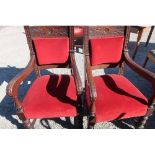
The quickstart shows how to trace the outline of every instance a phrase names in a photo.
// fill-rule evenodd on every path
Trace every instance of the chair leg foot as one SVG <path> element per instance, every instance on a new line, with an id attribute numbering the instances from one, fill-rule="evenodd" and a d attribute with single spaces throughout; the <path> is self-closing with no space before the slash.
<path id="1" fill-rule="evenodd" d="M 78 115 L 78 116 L 74 118 L 75 125 L 77 129 L 83 129 L 83 116 L 82 115 Z"/>
<path id="2" fill-rule="evenodd" d="M 33 119 L 33 121 L 31 123 L 29 119 L 25 119 L 27 120 L 23 121 L 23 124 L 26 129 L 34 129 L 34 126 L 36 119 Z"/>
<path id="3" fill-rule="evenodd" d="M 31 128 L 34 129 L 34 125 L 37 119 L 33 119 L 31 123 Z"/>
<path id="4" fill-rule="evenodd" d="M 94 125 L 90 125 L 89 123 L 88 128 L 89 129 L 94 129 Z"/>
<path id="5" fill-rule="evenodd" d="M 91 114 L 88 118 L 88 129 L 94 129 L 94 127 L 96 122 L 96 118 L 93 114 L 91 117 Z"/>
<path id="6" fill-rule="evenodd" d="M 142 118 L 137 124 L 135 128 L 138 129 L 144 129 L 145 127 L 145 125 L 149 117 L 150 116 L 146 116 L 142 117 Z"/>
<path id="7" fill-rule="evenodd" d="M 31 123 L 29 119 L 25 119 L 27 120 L 23 121 L 23 126 L 24 124 L 25 129 L 31 129 Z"/>
<path id="8" fill-rule="evenodd" d="M 77 115 L 79 116 L 74 117 L 74 123 L 75 129 L 82 129 L 83 127 L 83 117 L 81 115 Z"/>

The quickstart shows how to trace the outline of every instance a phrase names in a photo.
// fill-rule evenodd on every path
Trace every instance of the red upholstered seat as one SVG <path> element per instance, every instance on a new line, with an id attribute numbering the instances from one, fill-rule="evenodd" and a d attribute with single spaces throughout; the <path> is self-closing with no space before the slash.
<path id="1" fill-rule="evenodd" d="M 124 40 L 124 36 L 116 36 L 114 37 L 97 38 L 90 39 L 91 51 L 90 62 L 91 60 L 91 65 L 96 65 L 104 63 L 118 63 L 120 60 L 122 55 L 122 51 Z"/>
<path id="2" fill-rule="evenodd" d="M 69 53 L 69 38 L 67 37 L 60 38 L 60 37 L 58 38 L 33 38 L 33 40 L 36 52 L 38 63 L 41 65 L 52 64 L 56 64 L 65 63 L 67 61 Z"/>
<path id="3" fill-rule="evenodd" d="M 127 79 L 124 77 L 120 75 L 111 74 L 109 75 L 105 75 L 97 77 L 94 77 L 95 86 L 96 86 L 97 95 L 97 99 L 95 103 L 96 107 L 96 122 L 107 121 L 109 121 L 117 119 L 128 118 L 142 116 L 146 113 L 147 109 L 147 100 L 145 96 Z M 88 86 L 86 86 L 86 96 L 88 107 L 90 104 L 89 93 Z"/>
<path id="4" fill-rule="evenodd" d="M 83 27 L 81 26 L 77 26 L 75 27 L 74 28 L 74 37 L 82 37 L 83 35 Z"/>
<path id="5" fill-rule="evenodd" d="M 44 75 L 34 81 L 34 82 L 31 86 L 23 101 L 23 107 L 26 118 L 50 118 L 59 117 L 76 116 L 76 100 L 77 102 L 76 88 L 74 83 L 74 79 L 72 76 L 66 75 Z"/>

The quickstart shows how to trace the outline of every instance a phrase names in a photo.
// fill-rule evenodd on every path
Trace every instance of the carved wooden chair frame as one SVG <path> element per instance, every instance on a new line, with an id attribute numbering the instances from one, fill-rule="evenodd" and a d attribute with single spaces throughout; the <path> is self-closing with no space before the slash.
<path id="1" fill-rule="evenodd" d="M 80 109 L 81 111 L 82 102 L 81 98 L 83 91 L 81 80 L 78 72 L 75 60 L 75 56 L 74 43 L 74 28 L 72 25 L 71 27 L 67 26 L 24 26 L 25 31 L 29 48 L 30 52 L 30 60 L 28 64 L 24 70 L 12 79 L 9 83 L 7 87 L 7 95 L 13 98 L 15 102 L 16 110 L 18 116 L 20 120 L 22 120 L 24 127 L 29 128 L 34 128 L 35 119 L 32 121 L 26 118 L 23 111 L 22 102 L 19 98 L 19 96 L 18 89 L 20 84 L 34 71 L 36 75 L 36 79 L 37 78 L 41 76 L 40 70 L 44 69 L 55 68 L 67 68 L 71 69 L 71 74 L 73 75 L 77 91 L 78 99 L 78 105 L 77 105 L 79 117 L 81 118 Z M 33 44 L 32 37 L 65 37 L 63 36 L 68 36 L 70 40 L 69 48 L 69 50 L 70 48 L 68 61 L 64 64 L 42 65 L 39 65 L 37 62 L 34 46 Z M 79 120 L 82 121 L 82 119 Z"/>
<path id="2" fill-rule="evenodd" d="M 95 124 L 96 120 L 96 112 L 95 101 L 97 98 L 97 94 L 96 89 L 93 78 L 92 71 L 94 69 L 103 69 L 111 67 L 119 67 L 119 74 L 123 75 L 124 73 L 124 67 L 125 63 L 134 71 L 147 80 L 152 84 L 153 89 L 153 93 L 149 99 L 148 100 L 148 109 L 146 115 L 140 118 L 140 119 L 136 124 L 136 128 L 144 128 L 144 126 L 149 116 L 153 113 L 155 101 L 155 74 L 154 74 L 147 70 L 143 68 L 139 65 L 134 62 L 130 57 L 128 53 L 128 45 L 130 34 L 130 27 L 124 27 L 124 28 L 123 32 L 122 29 L 123 27 L 117 27 L 117 29 L 114 28 L 116 27 L 109 27 L 101 26 L 95 27 L 91 26 L 93 27 L 85 27 L 84 32 L 84 45 L 85 63 L 86 77 L 86 81 L 88 84 L 90 95 L 90 101 L 91 105 L 89 111 L 88 128 L 93 128 Z M 109 35 L 109 34 L 113 36 L 122 34 L 123 33 L 124 33 L 125 39 L 122 54 L 123 52 L 122 57 L 119 63 L 115 64 L 102 64 L 94 66 L 91 66 L 90 61 L 89 42 L 89 38 L 94 37 L 103 37 Z"/>

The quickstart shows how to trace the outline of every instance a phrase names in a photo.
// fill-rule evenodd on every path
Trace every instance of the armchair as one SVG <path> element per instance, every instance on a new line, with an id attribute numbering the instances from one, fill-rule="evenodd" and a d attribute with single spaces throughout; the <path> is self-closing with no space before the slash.
<path id="1" fill-rule="evenodd" d="M 86 78 L 86 102 L 88 110 L 88 114 L 89 118 L 88 123 L 88 128 L 94 128 L 95 123 L 106 121 L 110 121 L 136 117 L 140 118 L 135 128 L 143 128 L 148 118 L 152 113 L 154 109 L 155 97 L 155 75 L 149 71 L 146 70 L 134 62 L 130 57 L 128 53 L 128 45 L 130 33 L 130 27 L 119 27 L 94 26 L 89 27 L 85 27 L 84 32 L 84 52 L 85 56 Z M 152 84 L 153 91 L 154 91 L 150 98 L 146 98 L 124 75 L 124 67 L 125 63 L 133 70 Z M 107 74 L 99 76 L 93 76 L 92 71 L 95 69 L 101 69 L 110 68 L 113 67 L 119 67 L 119 74 Z"/>
<path id="2" fill-rule="evenodd" d="M 10 81 L 7 87 L 7 95 L 14 99 L 16 108 L 17 114 L 22 121 L 25 128 L 34 128 L 34 124 L 37 118 L 43 118 L 69 117 L 71 116 L 80 118 L 78 126 L 80 129 L 82 126 L 81 112 L 80 109 L 82 105 L 81 95 L 83 91 L 81 81 L 76 65 L 74 55 L 75 52 L 74 47 L 74 27 L 62 26 L 26 26 L 24 27 L 30 51 L 31 58 L 26 68 L 14 78 Z M 36 80 L 32 84 L 22 101 L 19 98 L 19 94 L 18 90 L 20 83 L 26 79 L 34 71 L 36 75 Z M 50 68 L 67 68 L 71 70 L 72 75 L 58 75 L 54 74 L 50 75 L 41 75 L 41 70 Z"/>

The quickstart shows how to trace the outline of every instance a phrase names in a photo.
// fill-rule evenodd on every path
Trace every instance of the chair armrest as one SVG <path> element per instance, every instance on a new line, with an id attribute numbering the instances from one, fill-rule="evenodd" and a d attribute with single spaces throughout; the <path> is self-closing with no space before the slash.
<path id="1" fill-rule="evenodd" d="M 97 97 L 97 94 L 95 85 L 92 73 L 92 70 L 89 64 L 89 59 L 87 55 L 85 61 L 86 59 L 86 72 L 88 85 L 89 89 L 91 102 L 94 103 Z"/>
<path id="2" fill-rule="evenodd" d="M 30 60 L 28 64 L 25 69 L 18 74 L 11 80 L 7 86 L 6 91 L 7 95 L 11 97 L 17 97 L 18 95 L 18 88 L 21 82 L 24 81 L 25 78 L 34 70 L 35 60 L 35 56 L 33 55 Z"/>
<path id="3" fill-rule="evenodd" d="M 81 79 L 79 74 L 75 60 L 75 51 L 70 51 L 71 66 L 72 66 L 73 73 L 76 86 L 77 91 L 79 95 L 82 94 L 83 91 Z"/>
<path id="4" fill-rule="evenodd" d="M 145 69 L 133 61 L 130 57 L 128 53 L 128 52 L 125 51 L 124 54 L 124 60 L 129 67 L 140 75 L 144 78 L 150 82 L 151 82 L 151 83 L 153 87 L 154 89 L 155 87 L 155 74 L 151 72 L 150 71 Z"/>

